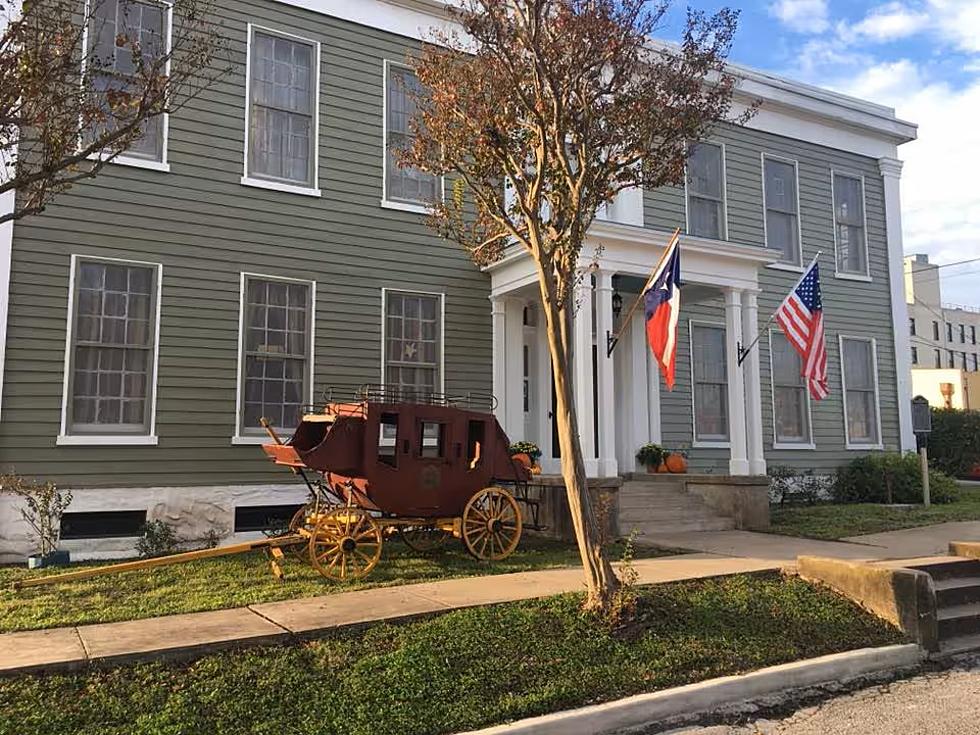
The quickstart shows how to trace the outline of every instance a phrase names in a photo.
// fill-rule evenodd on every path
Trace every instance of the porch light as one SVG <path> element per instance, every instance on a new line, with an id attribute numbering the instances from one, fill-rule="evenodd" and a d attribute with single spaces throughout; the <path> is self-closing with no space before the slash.
<path id="1" fill-rule="evenodd" d="M 623 299 L 621 295 L 618 291 L 615 291 L 612 296 L 612 309 L 614 317 L 617 319 L 620 317 L 622 311 L 623 305 Z"/>

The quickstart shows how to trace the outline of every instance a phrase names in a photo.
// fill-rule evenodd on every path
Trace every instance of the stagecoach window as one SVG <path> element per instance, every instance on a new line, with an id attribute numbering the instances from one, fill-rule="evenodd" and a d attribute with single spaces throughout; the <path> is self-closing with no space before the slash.
<path id="1" fill-rule="evenodd" d="M 468 467 L 473 470 L 482 464 L 486 429 L 486 424 L 482 421 L 468 421 L 468 428 L 467 451 Z"/>
<path id="2" fill-rule="evenodd" d="M 311 289 L 308 283 L 262 279 L 247 277 L 243 297 L 245 335 L 243 341 L 243 381 L 240 433 L 245 434 L 258 434 L 262 432 L 259 422 L 264 416 L 276 427 L 288 429 L 297 426 L 305 396 L 309 393 L 311 355 L 309 333 L 311 318 Z"/>
<path id="3" fill-rule="evenodd" d="M 380 419 L 380 423 L 378 453 L 378 461 L 382 463 L 393 467 L 397 466 L 397 440 L 398 414 L 392 413 L 383 413 Z"/>
<path id="4" fill-rule="evenodd" d="M 156 318 L 158 279 L 158 268 L 119 262 L 83 261 L 78 263 L 74 283 L 71 365 L 67 424 L 71 433 L 102 434 L 149 434 L 150 414 L 155 380 L 153 356 L 156 342 Z"/>
<path id="5" fill-rule="evenodd" d="M 442 303 L 440 295 L 420 294 L 385 291 L 385 381 L 389 390 L 395 395 L 410 400 L 427 401 L 431 395 L 441 392 L 441 335 Z"/>
<path id="6" fill-rule="evenodd" d="M 446 425 L 441 423 L 424 421 L 419 423 L 419 436 L 418 436 L 420 456 L 424 458 L 441 458 L 445 456 L 445 451 Z"/>

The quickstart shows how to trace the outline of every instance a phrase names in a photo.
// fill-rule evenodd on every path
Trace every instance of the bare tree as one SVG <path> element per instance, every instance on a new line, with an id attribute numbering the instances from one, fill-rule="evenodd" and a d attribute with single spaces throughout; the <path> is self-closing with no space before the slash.
<path id="1" fill-rule="evenodd" d="M 512 248 L 523 248 L 535 261 L 553 371 L 562 472 L 587 582 L 589 609 L 607 609 L 619 584 L 602 547 L 588 491 L 572 387 L 574 285 L 583 275 L 579 260 L 584 238 L 598 210 L 624 189 L 682 184 L 689 142 L 704 138 L 715 124 L 729 119 L 735 79 L 724 70 L 739 13 L 726 8 L 713 15 L 689 10 L 681 44 L 669 46 L 655 42 L 669 3 L 644 0 L 461 0 L 451 12 L 460 30 L 435 31 L 418 56 L 410 59 L 423 92 L 415 95 L 414 140 L 400 155 L 400 164 L 451 178 L 451 197 L 433 204 L 432 224 L 441 234 L 462 244 L 478 264 L 491 264 Z"/>
<path id="2" fill-rule="evenodd" d="M 15 189 L 17 193 L 14 211 L 0 214 L 0 223 L 41 212 L 53 197 L 78 181 L 96 176 L 108 162 L 137 145 L 144 149 L 159 144 L 161 116 L 179 109 L 228 69 L 218 61 L 223 44 L 218 28 L 212 21 L 210 0 L 174 0 L 172 7 L 149 0 L 30 0 L 21 7 L 20 0 L 0 0 L 0 195 Z"/>

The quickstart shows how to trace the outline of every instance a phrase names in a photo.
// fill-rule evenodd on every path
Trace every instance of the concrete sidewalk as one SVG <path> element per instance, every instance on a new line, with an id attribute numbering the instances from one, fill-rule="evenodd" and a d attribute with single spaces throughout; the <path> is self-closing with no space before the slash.
<path id="1" fill-rule="evenodd" d="M 549 596 L 582 590 L 582 571 L 574 568 L 444 580 L 397 587 L 387 587 L 255 605 L 242 608 L 151 618 L 131 621 L 2 634 L 0 638 L 0 674 L 77 669 L 89 663 L 127 663 L 144 660 L 190 657 L 233 647 L 268 644 L 369 623 L 403 620 L 462 608 Z M 726 557 L 710 554 L 688 554 L 634 561 L 642 585 L 777 569 L 782 566 L 782 559 Z"/>

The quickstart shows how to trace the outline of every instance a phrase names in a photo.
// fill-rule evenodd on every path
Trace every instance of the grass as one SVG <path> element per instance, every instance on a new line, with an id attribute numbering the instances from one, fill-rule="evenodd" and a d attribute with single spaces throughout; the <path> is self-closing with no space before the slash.
<path id="1" fill-rule="evenodd" d="M 475 560 L 467 554 L 459 543 L 448 542 L 443 552 L 423 557 L 396 541 L 385 544 L 380 564 L 365 578 L 355 583 L 339 584 L 325 580 L 310 566 L 287 559 L 285 582 L 280 582 L 271 575 L 266 557 L 259 552 L 203 560 L 143 571 L 132 572 L 14 592 L 8 587 L 12 581 L 39 574 L 58 573 L 59 569 L 29 572 L 23 567 L 0 567 L 0 632 L 138 619 L 154 616 L 238 607 L 256 603 L 315 596 L 365 588 L 408 584 L 445 578 L 486 575 L 580 565 L 577 546 L 526 535 L 517 551 L 509 558 L 492 564 Z M 671 553 L 652 549 L 636 549 L 640 555 L 651 557 Z M 623 549 L 617 544 L 610 548 L 612 559 L 621 556 Z M 72 569 L 96 564 L 76 564 Z"/>
<path id="2" fill-rule="evenodd" d="M 916 506 L 910 508 L 892 507 L 876 504 L 820 504 L 812 506 L 788 507 L 773 507 L 771 515 L 771 532 L 777 534 L 831 540 L 860 535 L 898 530 L 955 521 L 980 521 L 980 487 L 961 485 L 959 500 L 941 505 L 933 505 L 927 508 Z"/>
<path id="3" fill-rule="evenodd" d="M 796 579 L 769 575 L 665 584 L 641 589 L 640 626 L 630 637 L 613 634 L 605 625 L 580 613 L 581 596 L 575 595 L 456 611 L 439 617 L 397 626 L 384 624 L 302 644 L 222 653 L 179 666 L 160 663 L 71 674 L 0 679 L 0 735 L 211 735 L 327 733 L 334 735 L 426 735 L 455 732 L 854 648 L 891 644 L 903 640 L 895 630 L 836 595 Z"/>

